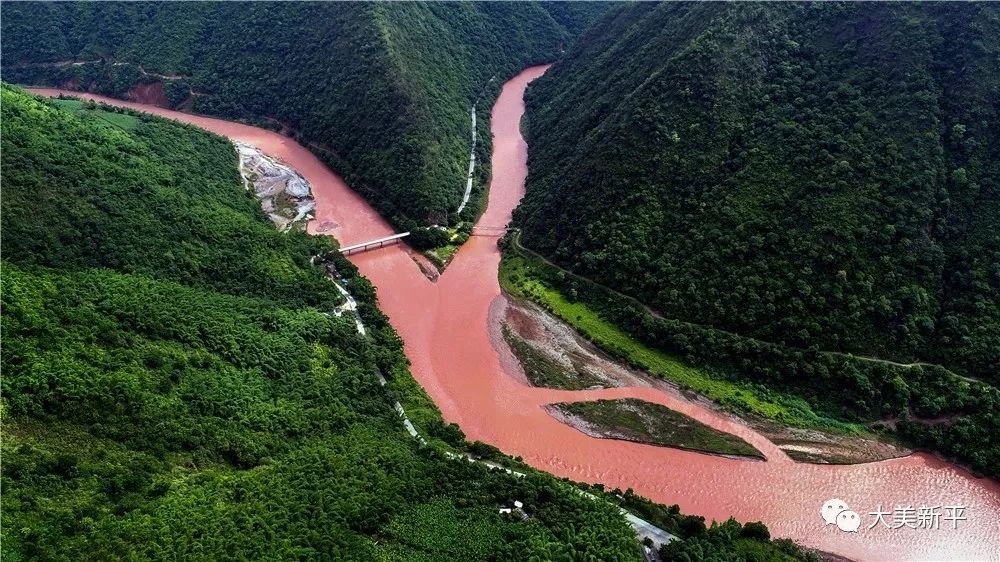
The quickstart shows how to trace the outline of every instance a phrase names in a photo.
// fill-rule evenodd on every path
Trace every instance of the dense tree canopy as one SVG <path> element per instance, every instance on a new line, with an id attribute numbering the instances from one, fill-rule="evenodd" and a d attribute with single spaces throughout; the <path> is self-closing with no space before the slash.
<path id="1" fill-rule="evenodd" d="M 41 83 L 86 89 L 120 97 L 136 95 L 143 83 L 142 96 L 172 107 L 292 127 L 305 142 L 399 227 L 407 229 L 416 224 L 443 223 L 456 210 L 464 190 L 470 142 L 470 108 L 479 97 L 479 154 L 480 170 L 489 163 L 489 103 L 506 77 L 527 64 L 554 60 L 571 37 L 605 7 L 597 3 L 272 3 L 79 3 L 10 5 L 5 9 L 3 23 L 5 80 L 27 83 Z M 483 176 L 478 177 L 476 194 L 482 194 Z"/>
<path id="2" fill-rule="evenodd" d="M 585 302 L 647 344 L 669 351 L 715 374 L 803 396 L 815 410 L 838 420 L 886 423 L 915 443 L 941 451 L 995 477 L 1000 463 L 1000 393 L 995 386 L 1000 380 L 1000 105 L 1000 12 L 990 5 L 804 3 L 775 5 L 676 3 L 625 5 L 610 12 L 528 91 L 529 174 L 526 199 L 515 215 L 525 245 L 605 287 L 555 273 L 545 274 L 549 284 Z M 605 289 L 610 285 L 643 304 Z"/>
<path id="3" fill-rule="evenodd" d="M 670 318 L 694 322 L 785 345 L 940 364 L 962 374 L 1000 382 L 1000 128 L 1000 14 L 994 6 L 824 3 L 771 5 L 637 4 L 616 9 L 586 33 L 562 60 L 528 90 L 528 128 L 531 151 L 527 198 L 517 213 L 525 244 L 574 270 L 622 289 Z"/>
<path id="4" fill-rule="evenodd" d="M 168 121 L 60 100 L 41 101 L 4 85 L 2 92 L 3 237 L 5 244 L 2 293 L 3 558 L 13 560 L 208 559 L 446 560 L 639 560 L 636 535 L 611 503 L 588 500 L 552 477 L 534 473 L 522 478 L 447 458 L 408 436 L 376 374 L 383 373 L 396 393 L 412 387 L 400 341 L 376 307 L 372 288 L 332 246 L 332 238 L 279 233 L 239 184 L 234 147 L 220 137 Z M 359 303 L 369 336 L 359 336 L 352 320 L 329 313 L 341 298 L 322 268 L 309 263 L 313 254 L 334 265 Z M 500 516 L 497 508 L 517 498 L 524 503 L 529 519 Z M 461 447 L 461 433 L 437 420 L 437 431 Z"/>
<path id="5" fill-rule="evenodd" d="M 331 306 L 340 303 L 340 294 L 329 282 L 307 269 L 310 256 L 330 248 L 330 240 L 301 233 L 279 234 L 269 222 L 262 221 L 258 202 L 240 184 L 233 145 L 224 138 L 198 132 L 193 127 L 142 115 L 91 110 L 87 126 L 79 126 L 79 118 L 50 104 L 26 103 L 23 95 L 4 88 L 4 147 L 4 185 L 2 234 L 6 261 L 60 268 L 107 267 L 131 273 L 141 273 L 233 294 L 265 296 L 289 305 Z M 114 116 L 117 122 L 101 117 Z"/>

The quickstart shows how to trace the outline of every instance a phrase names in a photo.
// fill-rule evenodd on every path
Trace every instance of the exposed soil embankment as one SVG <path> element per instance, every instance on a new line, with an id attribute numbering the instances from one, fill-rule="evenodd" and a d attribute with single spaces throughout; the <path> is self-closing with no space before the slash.
<path id="1" fill-rule="evenodd" d="M 504 334 L 514 355 L 521 363 L 527 379 L 534 386 L 570 389 L 629 387 L 633 386 L 650 387 L 722 412 L 719 405 L 693 392 L 681 390 L 676 384 L 622 364 L 581 336 L 569 325 L 530 302 L 509 298 L 504 315 Z M 845 435 L 813 429 L 805 429 L 785 426 L 777 422 L 754 416 L 736 416 L 726 411 L 729 416 L 754 429 L 796 461 L 825 464 L 848 464 L 872 462 L 905 456 L 913 452 L 905 447 L 871 438 Z M 563 416 L 556 417 L 589 434 L 598 435 Z"/>
<path id="2" fill-rule="evenodd" d="M 127 93 L 126 98 L 139 103 L 148 104 L 166 108 L 170 107 L 170 103 L 165 94 L 162 82 L 157 81 L 149 83 L 140 83 L 133 86 Z"/>
<path id="3" fill-rule="evenodd" d="M 252 189 L 261 202 L 261 206 L 279 230 L 286 231 L 292 228 L 305 228 L 306 223 L 312 219 L 315 202 L 311 195 L 310 184 L 295 170 L 266 155 L 254 146 L 242 143 L 235 143 L 240 161 L 240 172 L 246 189 Z"/>

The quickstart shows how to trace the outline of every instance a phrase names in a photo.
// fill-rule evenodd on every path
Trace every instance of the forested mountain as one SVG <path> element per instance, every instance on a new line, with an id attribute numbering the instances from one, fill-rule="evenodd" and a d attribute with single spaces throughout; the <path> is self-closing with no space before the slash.
<path id="1" fill-rule="evenodd" d="M 464 190 L 470 145 L 470 108 L 479 99 L 479 170 L 489 163 L 489 110 L 503 80 L 527 64 L 555 60 L 568 40 L 606 7 L 598 3 L 351 3 L 211 2 L 181 4 L 141 3 L 30 3 L 5 5 L 3 22 L 4 80 L 89 90 L 120 97 L 132 97 L 199 112 L 288 127 L 400 228 L 447 221 L 457 207 Z M 477 195 L 482 193 L 483 175 L 477 180 Z M 474 215 L 479 205 L 472 204 L 468 212 Z"/>
<path id="2" fill-rule="evenodd" d="M 176 123 L 66 100 L 41 101 L 6 86 L 2 87 L 3 397 L 2 547 L 4 560 L 211 559 L 447 560 L 583 559 L 638 560 L 636 536 L 612 504 L 585 498 L 553 478 L 537 474 L 521 478 L 444 457 L 432 447 L 422 447 L 406 433 L 377 374 L 381 372 L 402 401 L 414 394 L 399 339 L 375 306 L 373 288 L 333 249 L 333 238 L 278 232 L 238 180 L 235 149 L 225 139 Z M 369 336 L 359 336 L 352 319 L 329 314 L 342 298 L 321 267 L 309 263 L 314 254 L 333 264 L 358 302 Z M 435 417 L 420 428 L 462 446 L 460 433 Z M 523 501 L 531 518 L 499 517 L 497 507 L 516 499 Z"/>
<path id="3" fill-rule="evenodd" d="M 239 179 L 235 149 L 227 140 L 186 125 L 76 100 L 42 100 L 2 85 L 2 187 L 2 355 L 2 557 L 11 560 L 209 559 L 214 560 L 305 559 L 346 560 L 640 560 L 640 546 L 615 501 L 686 540 L 674 542 L 669 552 L 679 560 L 708 548 L 726 558 L 784 561 L 816 559 L 786 539 L 771 541 L 762 523 L 713 525 L 627 492 L 588 499 L 570 484 L 531 470 L 523 478 L 443 455 L 443 447 L 512 462 L 490 446 L 466 443 L 458 427 L 445 424 L 409 374 L 399 338 L 376 307 L 373 287 L 334 249 L 334 238 L 278 231 Z M 329 313 L 343 299 L 326 272 L 332 269 L 355 298 L 368 335 L 359 335 L 352 318 Z M 392 400 L 417 407 L 413 420 L 431 443 L 424 446 L 405 432 Z M 497 512 L 515 500 L 523 502 L 523 517 Z"/>
<path id="4" fill-rule="evenodd" d="M 700 324 L 792 348 L 845 352 L 903 362 L 927 361 L 964 375 L 1000 383 L 1000 110 L 1000 10 L 989 4 L 788 3 L 784 4 L 642 3 L 616 8 L 595 25 L 528 92 L 529 176 L 526 199 L 516 214 L 526 244 L 564 266 L 634 296 L 665 317 Z"/>

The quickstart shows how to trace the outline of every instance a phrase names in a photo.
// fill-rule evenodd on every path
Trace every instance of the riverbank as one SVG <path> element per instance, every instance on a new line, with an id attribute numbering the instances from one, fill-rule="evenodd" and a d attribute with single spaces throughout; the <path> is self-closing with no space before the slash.
<path id="1" fill-rule="evenodd" d="M 298 172 L 274 158 L 269 157 L 258 148 L 246 143 L 234 142 L 239 159 L 239 172 L 245 189 L 254 193 L 260 202 L 262 209 L 280 231 L 284 232 L 294 228 L 303 230 L 312 218 L 315 202 L 311 194 L 311 185 Z"/>
<path id="2" fill-rule="evenodd" d="M 490 458 L 506 461 L 501 463 L 472 454 L 472 450 L 481 451 L 485 449 L 481 443 L 471 444 L 466 441 L 457 428 L 450 432 L 453 438 L 446 442 L 439 437 L 430 442 L 411 419 L 401 401 L 397 399 L 393 402 L 393 406 L 408 434 L 426 448 L 433 443 L 435 451 L 454 461 L 464 461 L 480 464 L 492 470 L 499 470 L 522 479 L 528 475 L 508 467 L 514 464 L 524 471 L 534 471 L 529 467 L 496 451 L 490 450 Z M 659 559 L 655 549 L 680 538 L 619 507 L 621 514 L 634 529 L 638 540 L 645 550 L 647 560 Z M 402 394 L 410 399 L 411 404 L 416 403 L 421 405 L 424 412 L 425 427 L 432 426 L 446 427 L 438 412 L 417 385 L 395 385 L 391 388 L 386 378 L 380 373 L 376 373 L 380 385 L 398 396 L 402 390 Z M 335 311 L 338 316 L 345 312 L 352 314 L 359 336 L 368 336 L 354 297 L 341 285 L 343 281 L 336 269 L 328 267 L 327 275 L 344 296 L 347 302 Z M 617 505 L 613 498 L 595 495 L 574 486 L 572 490 L 593 500 L 605 501 Z M 412 383 L 413 379 L 407 376 L 405 380 Z"/>
<path id="3" fill-rule="evenodd" d="M 600 372 L 611 374 L 614 381 L 605 386 L 627 386 L 647 377 L 655 380 L 639 382 L 652 385 L 687 399 L 705 402 L 707 407 L 717 408 L 734 416 L 771 441 L 794 461 L 823 464 L 846 464 L 865 463 L 901 457 L 910 454 L 911 450 L 898 444 L 881 440 L 864 426 L 832 420 L 818 415 L 801 399 L 772 392 L 762 393 L 755 387 L 713 377 L 661 351 L 649 348 L 603 318 L 583 302 L 573 302 L 532 273 L 551 266 L 509 243 L 502 257 L 499 274 L 501 286 L 515 301 L 507 316 L 522 340 L 514 349 L 531 349 L 537 358 L 544 346 L 556 351 L 557 357 L 548 357 L 546 363 L 537 359 L 528 365 L 546 364 L 550 373 L 557 370 L 558 353 L 571 358 L 579 365 L 583 356 L 600 362 Z M 588 347 L 562 334 L 556 335 L 552 315 L 577 332 L 598 352 L 580 353 Z M 577 368 L 570 370 L 563 364 L 559 374 L 564 380 L 559 388 L 573 387 L 576 382 L 573 373 L 587 372 Z M 536 303 L 540 309 L 518 304 L 517 299 Z M 579 384 L 591 384 L 594 380 L 584 378 Z M 537 345 L 528 347 L 533 335 Z M 609 363 L 617 363 L 613 369 L 604 367 Z"/>
<path id="4" fill-rule="evenodd" d="M 626 337 L 666 356 L 679 358 L 718 381 L 730 381 L 745 389 L 745 393 L 719 397 L 703 392 L 730 410 L 753 413 L 746 399 L 747 395 L 788 405 L 796 416 L 786 411 L 764 412 L 762 418 L 798 428 L 819 429 L 874 437 L 862 449 L 911 446 L 964 466 L 978 476 L 998 477 L 996 460 L 1000 451 L 995 445 L 996 412 L 1000 391 L 987 383 L 959 376 L 938 365 L 922 363 L 901 364 L 836 352 L 792 347 L 785 344 L 765 341 L 662 315 L 614 289 L 564 269 L 519 244 L 516 235 L 505 242 L 534 264 L 533 275 L 544 289 L 551 289 L 590 310 Z M 801 434 L 776 436 L 794 457 L 803 460 L 818 460 L 816 448 L 803 444 Z M 853 455 L 836 452 L 823 462 L 848 463 Z"/>

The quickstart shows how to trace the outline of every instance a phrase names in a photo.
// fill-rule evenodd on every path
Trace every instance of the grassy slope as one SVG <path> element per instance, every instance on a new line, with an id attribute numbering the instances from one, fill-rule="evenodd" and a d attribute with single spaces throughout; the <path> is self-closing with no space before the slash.
<path id="1" fill-rule="evenodd" d="M 128 114 L 109 111 L 106 111 L 95 104 L 90 104 L 77 99 L 54 99 L 52 103 L 57 107 L 71 113 L 78 115 L 90 115 L 100 119 L 110 125 L 126 131 L 133 131 L 139 123 L 138 117 Z"/>

